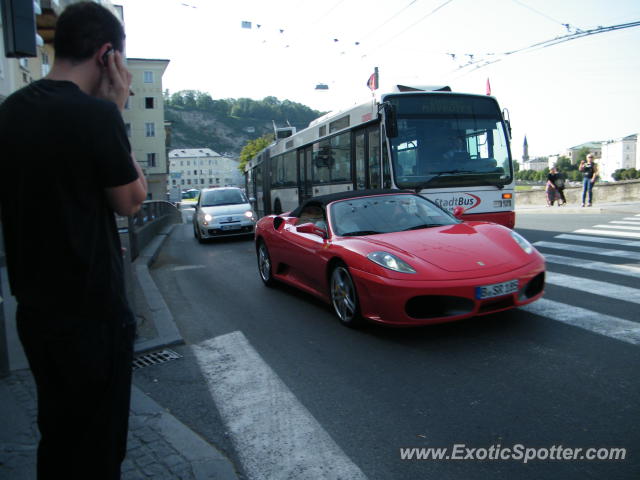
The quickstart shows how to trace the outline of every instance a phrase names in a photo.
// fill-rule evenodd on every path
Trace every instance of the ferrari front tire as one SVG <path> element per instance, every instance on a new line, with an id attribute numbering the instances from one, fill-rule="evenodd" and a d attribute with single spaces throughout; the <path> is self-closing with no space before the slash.
<path id="1" fill-rule="evenodd" d="M 331 301 L 334 311 L 343 325 L 350 327 L 358 327 L 363 323 L 360 314 L 358 298 L 356 288 L 348 268 L 345 264 L 340 263 L 332 270 L 330 278 L 330 289 Z"/>
<path id="2" fill-rule="evenodd" d="M 274 282 L 272 270 L 272 266 L 270 257 L 268 249 L 264 241 L 260 240 L 257 251 L 258 268 L 261 279 L 266 286 L 273 286 Z"/>

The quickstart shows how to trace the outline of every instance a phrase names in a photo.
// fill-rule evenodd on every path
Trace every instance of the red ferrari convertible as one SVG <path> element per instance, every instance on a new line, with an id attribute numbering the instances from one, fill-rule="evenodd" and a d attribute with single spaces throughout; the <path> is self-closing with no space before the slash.
<path id="1" fill-rule="evenodd" d="M 345 192 L 311 198 L 291 212 L 263 217 L 256 225 L 255 240 L 260 278 L 268 286 L 281 281 L 317 296 L 331 304 L 341 322 L 348 326 L 358 326 L 364 319 L 390 325 L 411 326 L 446 322 L 505 310 L 532 302 L 543 295 L 545 274 L 545 260 L 526 239 L 506 227 L 486 222 L 464 222 L 455 217 L 462 214 L 461 208 L 452 215 L 425 198 L 412 192 L 392 190 Z"/>

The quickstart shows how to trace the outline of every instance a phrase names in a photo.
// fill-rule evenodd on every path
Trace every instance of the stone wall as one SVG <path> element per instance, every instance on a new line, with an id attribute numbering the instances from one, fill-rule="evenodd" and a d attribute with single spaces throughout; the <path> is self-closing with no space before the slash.
<path id="1" fill-rule="evenodd" d="M 630 180 L 610 183 L 596 183 L 593 188 L 593 198 L 594 202 L 621 202 L 640 201 L 640 180 Z M 545 205 L 546 201 L 544 187 L 540 189 L 515 193 L 516 206 L 521 205 Z M 569 204 L 581 204 L 582 186 L 578 187 L 569 187 L 564 190 L 565 196 Z"/>

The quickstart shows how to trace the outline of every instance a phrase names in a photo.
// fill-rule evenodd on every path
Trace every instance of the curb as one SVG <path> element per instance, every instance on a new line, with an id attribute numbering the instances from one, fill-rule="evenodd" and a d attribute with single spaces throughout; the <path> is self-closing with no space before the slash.
<path id="1" fill-rule="evenodd" d="M 622 203 L 597 204 L 592 207 L 581 207 L 577 205 L 547 207 L 543 205 L 520 206 L 516 206 L 515 210 L 516 214 L 529 214 L 533 213 L 538 214 L 602 214 L 606 213 L 613 214 L 635 214 L 640 213 L 640 202 L 620 202 Z"/>
<path id="2" fill-rule="evenodd" d="M 174 417 L 147 395 L 134 385 L 132 385 L 131 411 L 140 418 L 144 418 L 144 422 L 159 433 L 171 446 L 181 453 L 188 462 L 196 480 L 237 480 L 238 477 L 229 460 L 225 457 L 215 448 Z"/>
<path id="3" fill-rule="evenodd" d="M 135 343 L 134 348 L 136 354 L 173 345 L 184 344 L 184 340 L 176 326 L 172 315 L 149 271 L 149 267 L 152 265 L 164 243 L 173 231 L 177 223 L 162 230 L 142 251 L 138 257 L 133 263 L 133 268 L 135 272 L 135 279 L 152 315 L 152 320 L 158 333 L 158 337 Z"/>

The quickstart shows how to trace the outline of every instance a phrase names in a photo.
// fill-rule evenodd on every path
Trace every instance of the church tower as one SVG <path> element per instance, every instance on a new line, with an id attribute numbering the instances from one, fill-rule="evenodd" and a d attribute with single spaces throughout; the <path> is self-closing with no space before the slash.
<path id="1" fill-rule="evenodd" d="M 525 135 L 524 139 L 523 148 L 523 154 L 522 159 L 523 163 L 525 163 L 529 162 L 528 143 L 526 135 Z"/>

